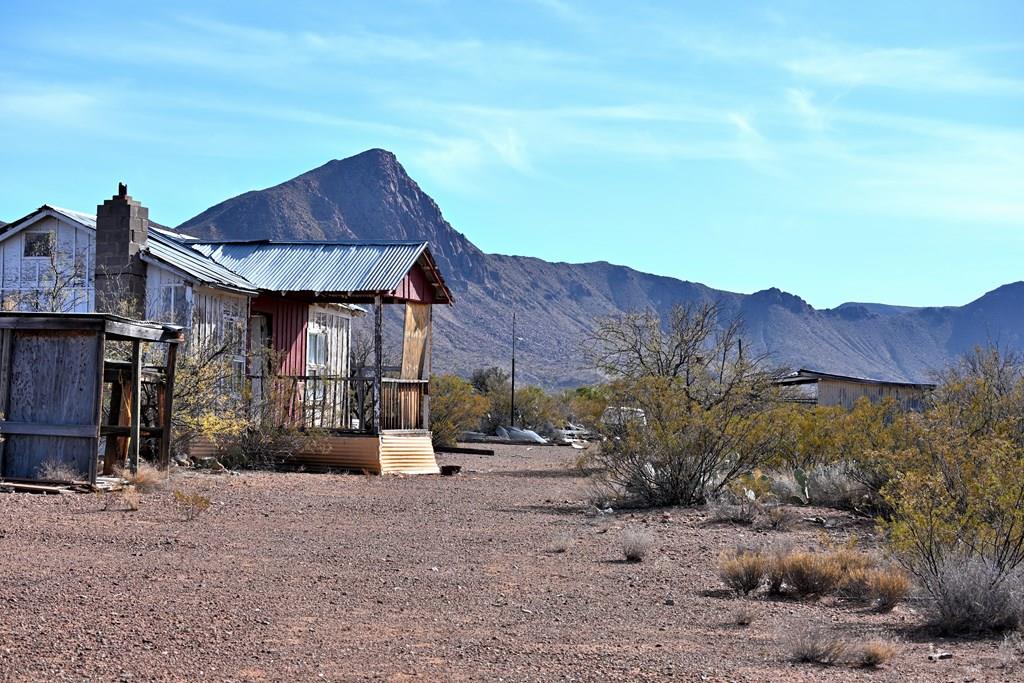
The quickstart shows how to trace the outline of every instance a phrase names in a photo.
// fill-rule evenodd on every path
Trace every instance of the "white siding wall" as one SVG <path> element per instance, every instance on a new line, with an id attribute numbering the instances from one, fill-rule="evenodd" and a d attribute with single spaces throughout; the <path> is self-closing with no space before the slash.
<path id="1" fill-rule="evenodd" d="M 64 312 L 87 312 L 94 309 L 95 301 L 94 284 L 95 256 L 94 233 L 90 230 L 72 225 L 48 215 L 0 243 L 0 300 L 5 310 L 42 310 Z M 52 235 L 55 247 L 52 257 L 40 256 L 25 256 L 26 235 Z"/>
<path id="2" fill-rule="evenodd" d="M 227 352 L 239 369 L 239 376 L 244 375 L 248 327 L 249 301 L 247 297 L 205 287 L 194 287 L 192 293 L 191 328 L 188 335 L 191 344 L 207 349 L 218 349 L 223 345 L 227 346 Z"/>

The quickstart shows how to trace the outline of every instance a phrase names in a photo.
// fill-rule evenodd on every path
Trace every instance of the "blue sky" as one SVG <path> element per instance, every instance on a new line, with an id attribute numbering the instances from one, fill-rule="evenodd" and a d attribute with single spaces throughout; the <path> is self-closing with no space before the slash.
<path id="1" fill-rule="evenodd" d="M 529 255 L 563 261 L 605 260 L 743 293 L 778 285 L 821 308 L 852 300 L 918 305 L 962 304 L 1003 283 L 1024 279 L 1024 3 L 903 2 L 629 3 L 579 0 L 229 3 L 49 3 L 5 0 L 0 6 L 0 219 L 9 221 L 45 202 L 89 210 L 125 180 L 157 221 L 173 225 L 230 196 L 275 184 L 323 163 L 374 147 L 390 149 L 441 207 L 450 222 L 486 251 Z"/>

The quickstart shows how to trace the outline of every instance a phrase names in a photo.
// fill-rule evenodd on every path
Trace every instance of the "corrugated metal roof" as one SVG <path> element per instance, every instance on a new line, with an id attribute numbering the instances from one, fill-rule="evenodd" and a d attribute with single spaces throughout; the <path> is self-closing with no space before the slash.
<path id="1" fill-rule="evenodd" d="M 247 242 L 195 242 L 193 246 L 219 263 L 236 272 L 261 289 L 280 292 L 389 292 L 396 289 L 427 248 L 427 242 L 294 242 L 251 241 Z"/>
<path id="2" fill-rule="evenodd" d="M 148 253 L 154 258 L 195 278 L 201 283 L 254 293 L 258 289 L 244 278 L 192 248 L 182 241 L 182 236 L 159 226 L 151 221 L 148 236 Z M 96 226 L 95 215 L 45 204 L 42 210 L 49 209 L 83 225 L 93 230 Z"/>
<path id="3" fill-rule="evenodd" d="M 233 272 L 216 261 L 199 252 L 188 245 L 179 241 L 173 232 L 154 227 L 151 223 L 148 238 L 148 252 L 155 258 L 196 278 L 204 283 L 246 291 L 255 292 L 258 288 L 242 276 Z"/>

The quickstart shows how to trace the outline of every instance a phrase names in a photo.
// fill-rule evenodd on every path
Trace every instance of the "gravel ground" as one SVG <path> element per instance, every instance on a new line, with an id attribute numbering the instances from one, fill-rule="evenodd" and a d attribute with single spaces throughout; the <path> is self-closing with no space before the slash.
<path id="1" fill-rule="evenodd" d="M 567 449 L 500 447 L 497 456 L 441 456 L 442 463 L 464 466 L 456 478 L 249 473 L 236 476 L 178 472 L 163 489 L 143 494 L 138 512 L 124 511 L 121 499 L 86 495 L 0 494 L 0 681 L 126 680 L 227 681 L 385 680 L 390 681 L 797 681 L 805 680 L 972 681 L 1024 679 L 1024 669 L 1004 669 L 998 640 L 946 641 L 921 635 L 913 608 L 902 606 L 886 616 L 827 599 L 816 604 L 766 599 L 738 600 L 723 591 L 715 573 L 718 553 L 740 542 L 789 542 L 813 547 L 825 540 L 822 527 L 803 522 L 788 533 L 710 524 L 701 512 L 679 509 L 587 516 L 584 481 L 571 466 L 575 454 Z M 789 663 L 787 640 L 811 623 L 855 637 L 897 639 L 898 655 L 877 672 Z M 656 539 L 647 560 L 638 564 L 623 563 L 620 542 L 624 528 L 645 527 Z M 212 502 L 211 508 L 186 522 L 172 491 L 200 493 Z M 757 619 L 747 628 L 734 625 L 730 617 L 742 603 L 752 607 Z M 930 642 L 954 653 L 954 658 L 934 664 L 926 660 Z M 870 527 L 850 521 L 832 540 L 870 533 Z"/>

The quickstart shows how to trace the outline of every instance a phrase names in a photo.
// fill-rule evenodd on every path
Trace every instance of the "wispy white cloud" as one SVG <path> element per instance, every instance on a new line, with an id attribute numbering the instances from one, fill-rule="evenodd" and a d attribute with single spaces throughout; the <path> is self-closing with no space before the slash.
<path id="1" fill-rule="evenodd" d="M 782 58 L 781 65 L 793 74 L 826 83 L 844 86 L 872 86 L 912 91 L 923 90 L 958 92 L 1024 93 L 1024 82 L 992 74 L 969 62 L 964 55 L 954 50 L 943 50 L 916 48 L 868 48 L 834 45 L 818 45 L 804 53 Z"/>

